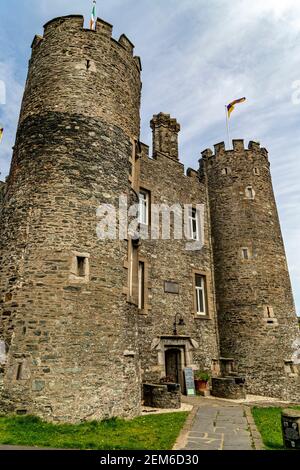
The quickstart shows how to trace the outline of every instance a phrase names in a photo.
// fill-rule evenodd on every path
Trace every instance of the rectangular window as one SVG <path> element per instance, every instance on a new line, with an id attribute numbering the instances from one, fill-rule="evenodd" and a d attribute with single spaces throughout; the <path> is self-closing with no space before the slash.
<path id="1" fill-rule="evenodd" d="M 274 315 L 274 312 L 273 307 L 269 306 L 266 306 L 265 309 L 265 314 L 266 318 L 270 318 L 269 319 L 276 317 Z"/>
<path id="2" fill-rule="evenodd" d="M 90 255 L 89 253 L 73 251 L 71 258 L 70 276 L 69 278 L 71 282 L 78 283 L 88 283 L 90 274 Z"/>
<path id="3" fill-rule="evenodd" d="M 132 298 L 133 290 L 133 251 L 131 248 L 129 258 L 129 297 Z"/>
<path id="4" fill-rule="evenodd" d="M 246 197 L 249 199 L 254 199 L 255 195 L 254 189 L 250 186 L 248 188 L 247 186 L 245 193 L 246 191 Z"/>
<path id="5" fill-rule="evenodd" d="M 139 263 L 138 274 L 138 307 L 140 310 L 144 310 L 145 304 L 145 263 L 140 261 Z"/>
<path id="6" fill-rule="evenodd" d="M 17 367 L 16 381 L 17 380 L 21 380 L 22 377 L 23 365 L 22 363 L 19 363 Z"/>
<path id="7" fill-rule="evenodd" d="M 85 277 L 86 275 L 86 259 L 85 257 L 77 256 L 77 273 L 78 277 Z"/>
<path id="8" fill-rule="evenodd" d="M 195 281 L 196 309 L 196 313 L 199 315 L 206 316 L 207 314 L 206 297 L 206 277 L 202 275 L 196 274 L 195 277 Z"/>
<path id="9" fill-rule="evenodd" d="M 189 216 L 189 225 L 190 239 L 198 241 L 199 239 L 199 222 L 197 210 L 194 208 L 193 207 L 190 211 Z"/>
<path id="10" fill-rule="evenodd" d="M 138 291 L 139 286 L 138 282 L 139 272 L 138 251 L 138 247 L 134 240 L 129 240 L 128 247 L 128 301 L 134 305 L 138 306 L 139 296 L 139 289 Z"/>
<path id="11" fill-rule="evenodd" d="M 144 225 L 148 225 L 149 223 L 149 217 L 150 203 L 149 205 L 150 199 L 150 195 L 148 191 L 144 190 L 140 190 L 139 195 L 139 223 Z"/>
<path id="12" fill-rule="evenodd" d="M 249 260 L 249 252 L 248 248 L 243 248 L 242 251 L 242 256 L 244 260 Z"/>

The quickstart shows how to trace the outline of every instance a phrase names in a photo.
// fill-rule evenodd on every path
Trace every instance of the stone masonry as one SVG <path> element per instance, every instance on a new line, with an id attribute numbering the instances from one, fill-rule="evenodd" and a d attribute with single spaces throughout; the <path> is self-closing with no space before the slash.
<path id="1" fill-rule="evenodd" d="M 267 150 L 254 142 L 249 142 L 249 148 L 245 150 L 243 141 L 235 140 L 232 151 L 225 151 L 224 142 L 215 146 L 215 155 L 209 150 L 202 152 L 201 171 L 202 181 L 206 181 L 208 189 L 212 228 L 215 279 L 221 355 L 233 358 L 239 374 L 246 377 L 248 393 L 299 400 L 299 378 L 296 366 L 289 370 L 287 364 L 293 353 L 293 343 L 299 334 L 285 253 L 273 191 Z"/>
<path id="2" fill-rule="evenodd" d="M 118 41 L 112 38 L 112 26 L 98 18 L 96 31 L 83 29 L 83 17 L 74 15 L 54 19 L 44 26 L 44 35 L 34 38 L 9 178 L 0 187 L 0 339 L 6 350 L 6 361 L 0 365 L 0 412 L 35 413 L 49 420 L 73 422 L 117 416 L 132 417 L 140 414 L 143 382 L 156 383 L 169 375 L 184 388 L 183 369 L 187 367 L 220 375 L 220 357 L 234 361 L 236 373 L 245 376 L 247 392 L 300 401 L 299 369 L 292 361 L 292 344 L 299 334 L 285 254 L 273 192 L 267 151 L 252 141 L 245 150 L 243 141 L 233 141 L 234 149 L 226 152 L 224 144 L 215 145 L 215 155 L 209 150 L 203 151 L 199 170 L 188 169 L 186 174 L 179 158 L 178 143 L 179 123 L 168 114 L 158 113 L 151 121 L 153 152 L 140 141 L 141 60 L 134 56 L 134 46 L 124 34 Z M 172 233 L 177 205 L 203 206 L 203 246 L 190 250 L 186 249 L 187 239 L 136 239 L 129 233 L 123 238 L 98 239 L 99 204 L 118 208 L 120 195 L 137 204 L 141 193 L 147 198 L 148 219 L 142 228 L 149 234 L 152 222 L 150 210 L 153 204 L 173 206 L 170 215 Z M 196 307 L 196 275 L 205 279 L 205 315 L 198 315 Z"/>

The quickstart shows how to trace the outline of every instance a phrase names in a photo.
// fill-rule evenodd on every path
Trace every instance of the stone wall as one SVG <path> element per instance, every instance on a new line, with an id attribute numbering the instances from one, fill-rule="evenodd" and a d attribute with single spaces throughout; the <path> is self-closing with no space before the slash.
<path id="1" fill-rule="evenodd" d="M 235 359 L 238 373 L 246 376 L 248 393 L 293 399 L 300 398 L 299 388 L 295 390 L 294 382 L 299 383 L 299 377 L 291 379 L 285 368 L 285 361 L 290 360 L 293 352 L 292 344 L 299 334 L 287 264 L 273 191 L 267 151 L 254 142 L 250 142 L 249 149 L 245 150 L 243 141 L 233 141 L 233 151 L 225 151 L 224 143 L 215 146 L 215 155 L 209 150 L 202 153 L 201 169 L 202 179 L 207 185 L 209 196 L 214 256 L 217 305 L 221 350 L 221 356 Z"/>
<path id="2" fill-rule="evenodd" d="M 165 409 L 180 409 L 181 405 L 181 391 L 179 385 L 170 383 L 171 384 L 143 384 L 143 393 L 144 405 L 150 407 Z"/>
<path id="3" fill-rule="evenodd" d="M 246 394 L 245 379 L 238 377 L 212 377 L 212 395 L 216 397 L 221 398 L 236 400 L 244 399 L 246 398 Z"/>
<path id="4" fill-rule="evenodd" d="M 171 240 L 143 240 L 138 255 L 147 262 L 147 307 L 139 316 L 139 338 L 143 376 L 145 381 L 157 381 L 166 374 L 165 361 L 165 351 L 173 346 L 182 350 L 182 367 L 187 366 L 199 369 L 211 371 L 212 360 L 219 357 L 217 325 L 215 310 L 215 304 L 212 256 L 210 234 L 210 219 L 208 209 L 206 187 L 200 183 L 197 172 L 189 169 L 188 176 L 184 174 L 184 167 L 179 161 L 160 152 L 156 152 L 151 159 L 148 155 L 148 148 L 143 148 L 141 163 L 140 187 L 149 191 L 152 204 L 166 204 L 170 206 L 174 204 L 193 204 L 204 204 L 204 246 L 194 251 L 186 249 L 187 240 L 174 240 L 173 234 Z M 194 277 L 196 272 L 200 272 L 207 276 L 207 292 L 208 314 L 205 318 L 196 314 L 194 292 Z M 186 325 L 178 328 L 179 339 L 173 336 L 173 327 L 175 314 L 181 315 Z M 171 293 L 165 292 L 165 281 L 175 282 L 179 293 Z"/>

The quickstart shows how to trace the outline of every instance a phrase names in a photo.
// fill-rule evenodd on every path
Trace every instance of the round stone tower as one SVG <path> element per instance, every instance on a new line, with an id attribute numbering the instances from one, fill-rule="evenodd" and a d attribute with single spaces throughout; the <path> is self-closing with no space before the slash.
<path id="1" fill-rule="evenodd" d="M 107 418 L 113 416 L 136 416 L 140 410 L 140 374 L 138 358 L 136 316 L 124 293 L 127 282 L 127 272 L 124 268 L 127 258 L 127 242 L 116 240 L 99 240 L 97 236 L 97 209 L 101 203 L 118 207 L 119 196 L 130 194 L 131 159 L 140 128 L 141 63 L 139 58 L 132 55 L 134 47 L 124 34 L 118 41 L 111 38 L 112 26 L 98 18 L 96 31 L 84 29 L 83 16 L 68 16 L 54 19 L 44 26 L 44 37 L 36 36 L 32 45 L 32 52 L 11 167 L 1 217 L 0 239 L 1 339 L 6 345 L 6 362 L 2 367 L 1 404 L 4 409 L 24 413 L 33 413 L 56 420 L 70 421 Z"/>
<path id="2" fill-rule="evenodd" d="M 293 343 L 299 333 L 285 253 L 277 210 L 273 191 L 267 150 L 252 141 L 246 151 L 243 140 L 235 140 L 231 151 L 226 151 L 224 142 L 215 146 L 215 155 L 209 149 L 203 152 L 199 171 L 207 182 L 210 207 L 214 256 L 215 281 L 221 350 L 221 357 L 234 360 L 237 373 L 246 376 L 248 392 L 253 394 L 296 399 L 296 393 L 300 393 L 298 370 L 291 360 L 293 353 Z"/>

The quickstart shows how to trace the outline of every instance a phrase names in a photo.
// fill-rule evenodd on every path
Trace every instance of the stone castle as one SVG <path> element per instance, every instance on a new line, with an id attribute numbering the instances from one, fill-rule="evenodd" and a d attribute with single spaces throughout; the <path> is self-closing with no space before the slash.
<path id="1" fill-rule="evenodd" d="M 134 46 L 124 34 L 118 41 L 112 38 L 112 26 L 98 18 L 96 31 L 85 29 L 82 15 L 55 18 L 44 26 L 44 36 L 35 36 L 9 176 L 0 186 L 0 338 L 6 354 L 0 366 L 0 409 L 5 412 L 32 413 L 51 420 L 75 422 L 86 419 L 101 419 L 113 416 L 133 417 L 140 413 L 142 382 L 158 382 L 167 375 L 184 387 L 183 368 L 190 367 L 218 376 L 224 369 L 246 377 L 247 393 L 300 401 L 299 367 L 293 361 L 293 344 L 299 333 L 285 253 L 273 191 L 267 150 L 252 141 L 246 149 L 242 140 L 233 140 L 233 150 L 226 150 L 223 142 L 203 152 L 198 170 L 188 169 L 186 175 L 178 154 L 179 124 L 167 114 L 159 113 L 150 121 L 153 134 L 153 153 L 140 140 L 141 60 L 133 54 Z M 119 195 L 127 195 L 129 202 L 140 201 L 144 228 L 151 227 L 150 204 L 204 204 L 204 246 L 197 250 L 186 250 L 186 240 L 169 240 L 99 239 L 96 232 L 98 204 L 119 205 Z M 193 238 L 197 239 L 198 221 L 192 209 L 190 216 Z"/>

